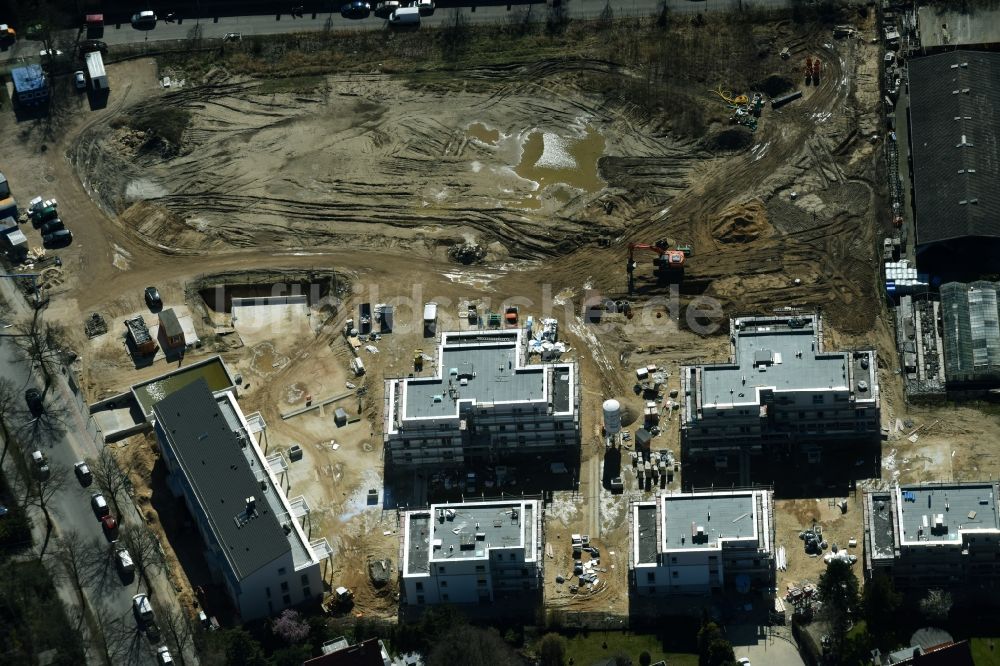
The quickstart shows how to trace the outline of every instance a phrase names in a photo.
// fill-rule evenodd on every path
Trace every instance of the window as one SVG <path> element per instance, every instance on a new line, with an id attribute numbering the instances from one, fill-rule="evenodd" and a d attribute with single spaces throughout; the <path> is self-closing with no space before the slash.
<path id="1" fill-rule="evenodd" d="M 440 587 L 445 588 L 447 587 L 447 582 L 448 581 L 444 580 L 440 582 Z"/>
<path id="2" fill-rule="evenodd" d="M 823 404 L 824 402 L 824 395 L 822 394 L 814 394 L 812 397 L 813 404 Z"/>
<path id="3" fill-rule="evenodd" d="M 283 567 L 278 569 L 278 574 L 279 576 L 283 576 L 286 575 L 286 569 Z"/>
<path id="4" fill-rule="evenodd" d="M 676 556 L 672 556 L 671 559 L 671 563 L 677 563 L 677 558 Z"/>
<path id="5" fill-rule="evenodd" d="M 675 570 L 676 571 L 672 571 L 672 577 L 676 579 L 677 578 L 679 577 L 679 573 Z"/>
<path id="6" fill-rule="evenodd" d="M 302 586 L 307 586 L 309 583 L 309 578 L 307 574 L 302 574 L 300 578 Z"/>
<path id="7" fill-rule="evenodd" d="M 281 584 L 281 588 L 282 592 L 287 592 L 289 588 L 289 586 L 287 582 L 282 582 Z"/>
<path id="8" fill-rule="evenodd" d="M 309 598 L 312 596 L 311 593 L 311 589 L 308 585 L 303 588 L 303 594 L 304 598 Z"/>
<path id="9" fill-rule="evenodd" d="M 421 582 L 417 582 L 415 586 L 415 589 L 418 591 L 423 591 L 423 583 Z"/>
<path id="10" fill-rule="evenodd" d="M 286 595 L 283 595 L 283 604 L 287 606 L 291 604 L 291 598 L 288 594 L 284 594 Z"/>
<path id="11" fill-rule="evenodd" d="M 439 572 L 440 574 L 444 574 L 445 572 L 445 567 L 443 566 L 439 566 Z"/>
<path id="12" fill-rule="evenodd" d="M 487 583 L 487 581 L 485 579 L 481 578 L 478 581 L 478 586 L 481 587 L 485 587 Z"/>
<path id="13" fill-rule="evenodd" d="M 266 590 L 266 596 L 269 600 L 271 596 L 271 591 L 269 587 L 267 587 Z"/>
<path id="14" fill-rule="evenodd" d="M 449 597 L 447 594 L 443 594 L 441 598 L 443 599 L 441 600 L 446 602 L 449 601 Z"/>
<path id="15" fill-rule="evenodd" d="M 421 605 L 425 603 L 425 599 L 424 595 L 418 595 L 417 598 L 417 604 L 421 604 Z"/>
<path id="16" fill-rule="evenodd" d="M 516 553 L 511 553 L 510 555 L 510 559 L 511 561 L 515 561 L 516 559 Z"/>
<path id="17" fill-rule="evenodd" d="M 647 572 L 647 582 L 651 583 L 656 581 L 655 580 L 655 573 L 653 572 Z"/>
<path id="18" fill-rule="evenodd" d="M 476 567 L 476 571 L 477 573 L 481 573 L 485 572 L 485 565 L 477 565 Z"/>

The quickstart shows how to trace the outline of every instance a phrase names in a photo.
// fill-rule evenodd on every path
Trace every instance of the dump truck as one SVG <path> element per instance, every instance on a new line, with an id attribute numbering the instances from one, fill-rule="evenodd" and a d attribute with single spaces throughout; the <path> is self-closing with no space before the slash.
<path id="1" fill-rule="evenodd" d="M 91 89 L 95 92 L 105 92 L 109 90 L 109 85 L 102 57 L 100 51 L 93 51 L 85 54 L 88 77 Z"/>

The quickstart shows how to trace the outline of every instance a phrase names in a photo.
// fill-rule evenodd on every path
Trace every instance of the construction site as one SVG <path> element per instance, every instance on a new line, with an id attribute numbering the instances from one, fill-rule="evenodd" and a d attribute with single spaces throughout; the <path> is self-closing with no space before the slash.
<path id="1" fill-rule="evenodd" d="M 681 48 L 697 50 L 713 31 L 740 43 L 739 57 L 710 63 L 704 71 L 663 84 L 678 106 L 645 104 L 611 90 L 608 81 L 644 75 L 608 58 L 604 43 L 625 39 L 629 25 L 604 36 L 579 26 L 580 50 L 567 57 L 481 63 L 423 72 L 405 68 L 409 41 L 365 57 L 354 71 L 293 76 L 273 68 L 248 41 L 208 68 L 198 55 L 132 59 L 107 65 L 120 90 L 110 107 L 81 120 L 69 113 L 58 117 L 64 136 L 43 152 L 15 131 L 3 134 L 11 182 L 44 182 L 75 221 L 76 243 L 61 254 L 60 278 L 47 281 L 48 317 L 66 326 L 73 338 L 79 382 L 93 406 L 166 373 L 218 355 L 233 378 L 242 411 L 266 421 L 266 453 L 288 461 L 281 480 L 310 507 L 299 519 L 309 538 L 327 540 L 325 608 L 336 614 L 396 618 L 400 605 L 401 515 L 436 503 L 515 496 L 542 498 L 544 531 L 542 596 L 549 611 L 627 625 L 630 609 L 629 503 L 685 489 L 681 436 L 681 367 L 730 361 L 730 318 L 745 314 L 821 313 L 827 350 L 873 349 L 881 412 L 876 450 L 835 479 L 818 464 L 800 468 L 797 492 L 773 495 L 778 594 L 796 602 L 808 595 L 833 547 L 852 556 L 861 537 L 860 490 L 910 481 L 980 479 L 1000 472 L 1000 460 L 985 447 L 1000 435 L 1000 424 L 978 408 L 907 404 L 895 354 L 894 325 L 879 287 L 882 240 L 892 226 L 882 177 L 886 131 L 878 113 L 881 52 L 874 16 L 851 16 L 852 32 L 835 38 L 828 26 L 780 20 L 737 29 L 723 17 L 669 27 Z M 475 440 L 422 467 L 388 462 L 407 459 L 388 446 L 386 381 L 440 380 L 447 388 L 421 390 L 429 411 L 470 375 L 446 358 L 445 333 L 484 334 L 518 333 L 515 353 L 481 362 L 474 387 L 488 362 L 499 383 L 539 365 L 561 382 L 557 366 L 572 368 L 575 437 L 570 455 L 505 456 Z M 132 483 L 147 520 L 160 530 L 180 595 L 192 604 L 211 583 L 192 538 L 175 519 L 156 440 L 147 431 L 114 441 L 116 455 L 133 457 Z M 171 356 L 158 341 L 160 322 L 142 301 L 145 286 L 154 284 L 190 343 Z M 621 430 L 608 438 L 605 405 L 615 401 Z M 336 603 L 340 586 L 354 594 L 349 610 Z M 720 487 L 738 486 L 738 479 L 718 473 Z M 120 415 L 141 428 L 142 414 Z"/>

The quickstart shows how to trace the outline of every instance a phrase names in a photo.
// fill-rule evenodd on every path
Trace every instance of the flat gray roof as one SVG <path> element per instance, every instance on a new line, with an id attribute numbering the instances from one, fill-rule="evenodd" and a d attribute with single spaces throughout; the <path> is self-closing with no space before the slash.
<path id="1" fill-rule="evenodd" d="M 772 320 L 770 325 L 753 327 L 733 332 L 736 337 L 735 359 L 733 363 L 703 366 L 701 394 L 705 405 L 756 402 L 755 387 L 774 387 L 776 391 L 840 388 L 847 389 L 847 353 L 817 353 L 817 340 L 814 317 L 807 317 L 802 327 L 792 328 L 778 320 Z"/>
<path id="2" fill-rule="evenodd" d="M 655 503 L 637 505 L 637 512 L 636 529 L 638 529 L 638 543 L 637 564 L 656 564 L 657 556 L 656 527 L 657 511 Z"/>
<path id="3" fill-rule="evenodd" d="M 908 543 L 920 542 L 937 543 L 961 543 L 960 530 L 1000 529 L 996 503 L 996 485 L 989 483 L 980 484 L 909 486 L 899 488 L 900 525 L 902 530 L 901 541 Z M 936 527 L 936 517 L 941 517 L 943 525 Z"/>
<path id="4" fill-rule="evenodd" d="M 468 400 L 482 403 L 524 401 L 540 401 L 544 399 L 546 375 L 544 366 L 532 366 L 520 368 L 520 351 L 517 345 L 517 333 L 512 331 L 499 334 L 445 334 L 446 342 L 441 354 L 439 371 L 441 378 L 418 378 L 405 380 L 406 401 L 404 418 L 437 417 L 458 416 L 458 400 Z"/>
<path id="5" fill-rule="evenodd" d="M 504 503 L 479 506 L 470 506 L 465 504 L 435 505 L 432 509 L 445 510 L 452 509 L 456 513 L 452 519 L 446 516 L 443 523 L 435 514 L 432 529 L 432 561 L 436 562 L 454 558 L 465 558 L 486 559 L 488 555 L 487 548 L 514 548 L 523 547 L 522 534 L 522 524 L 532 519 L 531 511 L 522 511 L 520 503 Z"/>
<path id="6" fill-rule="evenodd" d="M 664 533 L 666 550 L 700 548 L 719 548 L 719 538 L 733 539 L 755 538 L 754 529 L 755 503 L 753 493 L 746 494 L 708 495 L 699 496 L 669 495 L 663 497 Z M 703 528 L 705 537 L 700 540 L 694 536 L 698 527 Z"/>
<path id="7" fill-rule="evenodd" d="M 242 579 L 289 552 L 291 545 L 271 507 L 266 501 L 241 449 L 241 443 L 204 379 L 200 379 L 182 387 L 154 405 L 153 409 L 159 427 L 163 430 L 218 543 L 230 563 L 237 578 Z M 247 519 L 245 512 L 245 499 L 252 496 L 257 498 L 255 515 Z"/>
<path id="8" fill-rule="evenodd" d="M 408 549 L 407 568 L 406 574 L 429 573 L 429 563 L 430 543 L 429 539 L 430 529 L 430 513 L 415 513 L 409 515 L 409 532 L 407 536 Z"/>
<path id="9" fill-rule="evenodd" d="M 877 559 L 891 559 L 894 555 L 894 547 L 891 494 L 887 493 L 872 494 L 871 500 L 872 512 L 870 518 L 870 527 L 872 547 L 872 558 Z"/>
<path id="10" fill-rule="evenodd" d="M 939 6 L 919 6 L 918 11 L 918 20 L 921 46 L 926 48 L 941 47 L 954 47 L 960 45 L 982 45 L 1000 42 L 1000 8 L 991 8 L 982 3 L 975 6 L 968 11 L 952 11 Z"/>

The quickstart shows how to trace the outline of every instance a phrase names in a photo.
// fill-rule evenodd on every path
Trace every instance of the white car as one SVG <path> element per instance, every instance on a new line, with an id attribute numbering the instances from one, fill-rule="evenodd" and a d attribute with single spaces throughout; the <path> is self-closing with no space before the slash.
<path id="1" fill-rule="evenodd" d="M 431 0 L 414 0 L 409 6 L 418 8 L 420 16 L 432 16 L 435 10 L 435 3 Z"/>
<path id="2" fill-rule="evenodd" d="M 79 91 L 86 90 L 86 80 L 84 72 L 79 70 L 74 73 L 74 82 L 75 88 Z"/>
<path id="3" fill-rule="evenodd" d="M 145 10 L 134 14 L 131 19 L 131 23 L 134 28 L 141 29 L 151 29 L 155 27 L 157 20 L 155 12 L 149 10 Z"/>
<path id="4" fill-rule="evenodd" d="M 116 560 L 119 571 L 124 575 L 127 576 L 134 572 L 134 563 L 127 549 L 122 548 L 116 552 Z"/>
<path id="5" fill-rule="evenodd" d="M 737 659 L 737 663 L 741 666 L 751 666 L 751 662 L 749 658 L 747 657 L 742 657 Z"/>
<path id="6" fill-rule="evenodd" d="M 160 646 L 157 650 L 157 663 L 162 665 L 173 664 L 174 662 L 167 646 Z"/>
<path id="7" fill-rule="evenodd" d="M 39 54 L 41 58 L 52 57 L 58 57 L 63 55 L 62 51 L 57 49 L 53 49 L 44 49 L 40 50 Z"/>

